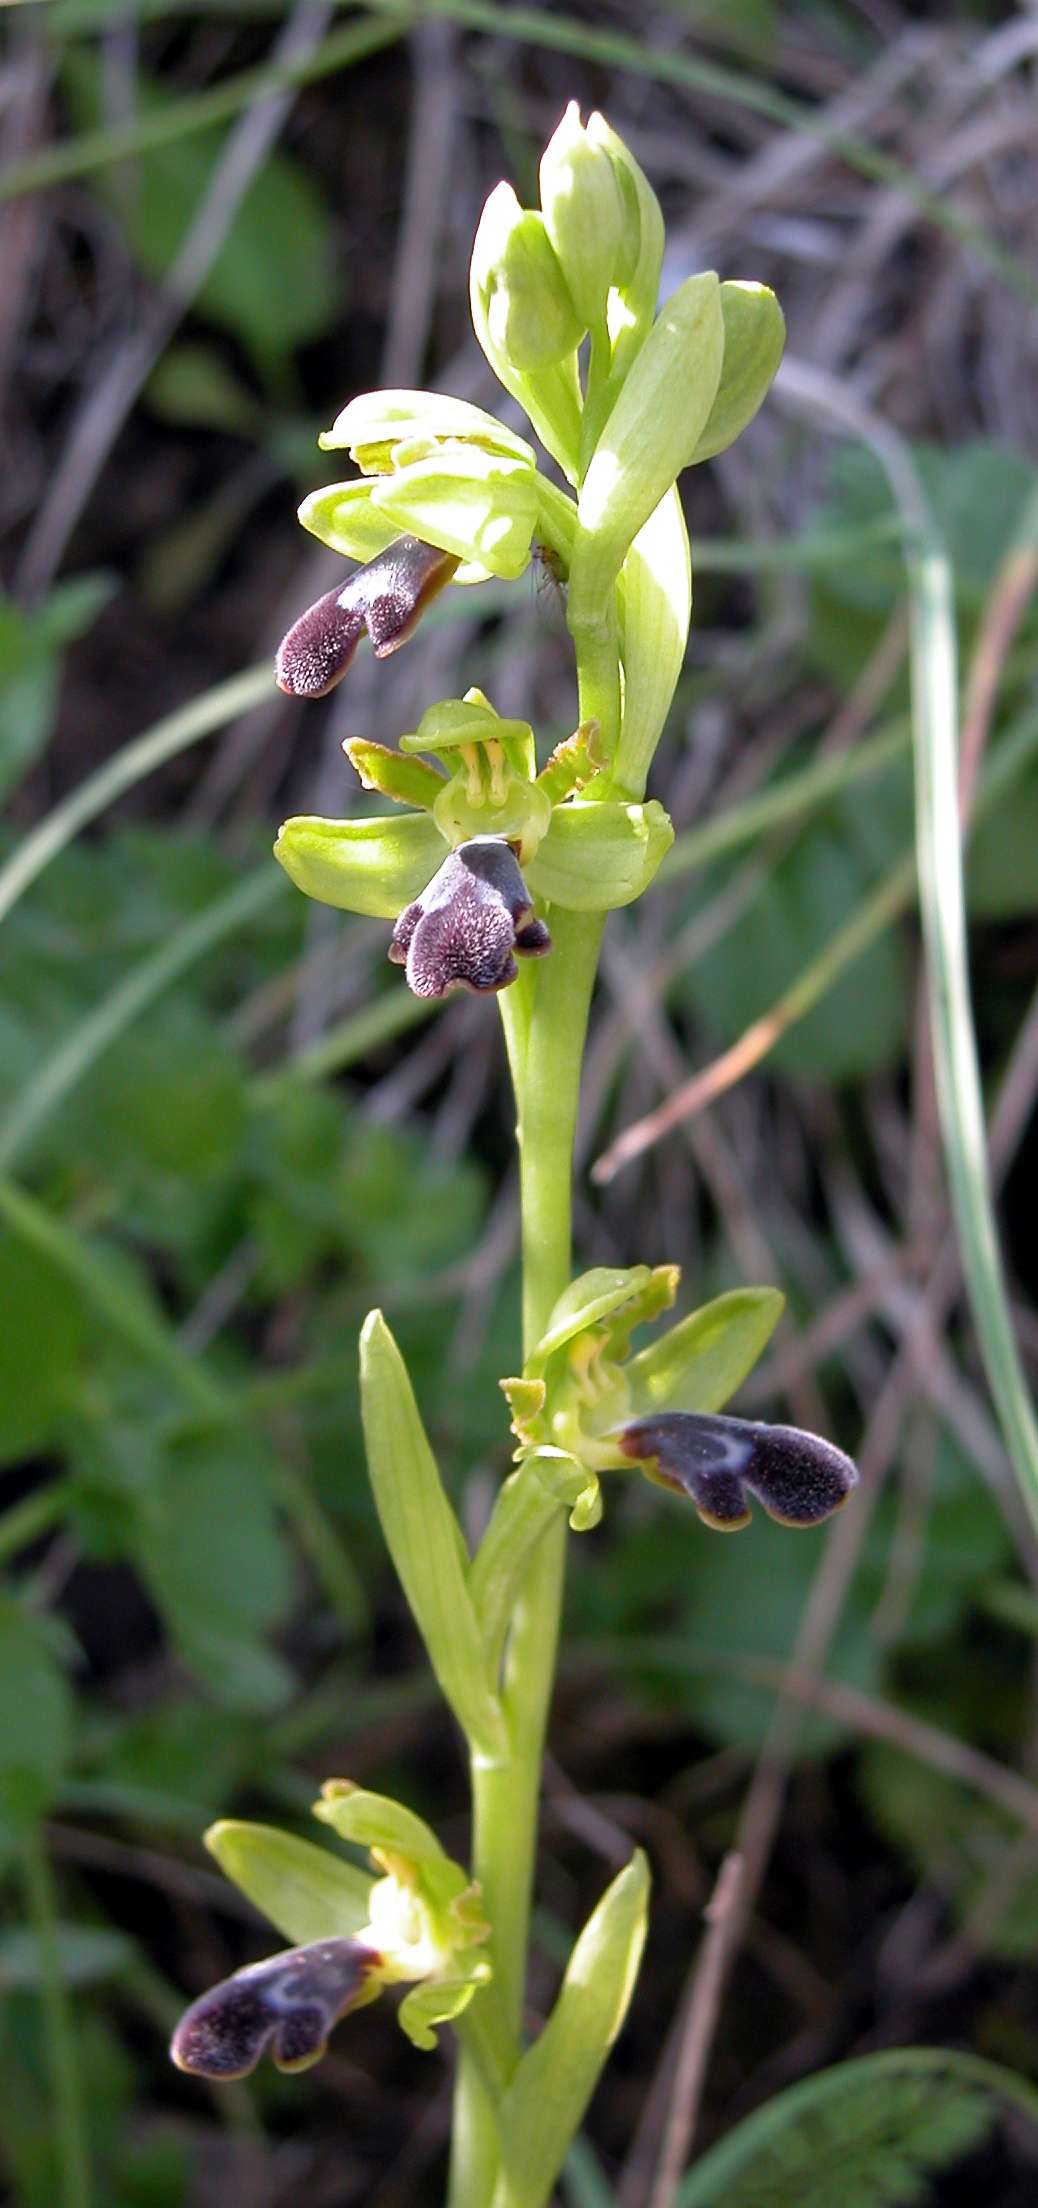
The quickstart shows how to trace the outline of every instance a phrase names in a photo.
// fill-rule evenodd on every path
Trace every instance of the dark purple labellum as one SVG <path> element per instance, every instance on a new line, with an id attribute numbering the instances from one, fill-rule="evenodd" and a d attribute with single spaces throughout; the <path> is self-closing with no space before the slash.
<path id="1" fill-rule="evenodd" d="M 552 948 L 546 925 L 533 916 L 532 901 L 512 849 L 502 837 L 477 837 L 459 846 L 444 862 L 420 898 L 407 907 L 396 924 L 389 950 L 390 959 L 406 965 L 408 985 L 418 997 L 440 998 L 457 984 L 479 993 L 500 991 L 518 977 L 515 955 L 540 956 Z"/>
<path id="2" fill-rule="evenodd" d="M 187 2011 L 173 2035 L 170 2051 L 174 2062 L 182 2070 L 214 2080 L 237 2080 L 252 2071 L 269 2043 L 277 2068 L 288 2071 L 306 2068 L 323 2056 L 331 2028 L 365 1997 L 368 1978 L 384 1959 L 376 1952 L 348 1938 L 333 1938 L 278 1953 L 243 1969 L 204 1993 Z"/>
<path id="3" fill-rule="evenodd" d="M 459 563 L 457 558 L 410 535 L 402 535 L 369 563 L 357 569 L 344 586 L 328 592 L 300 616 L 282 641 L 275 659 L 277 685 L 289 695 L 314 700 L 329 692 L 345 674 L 366 629 L 376 655 L 381 658 L 397 650 L 411 634 L 427 605 L 449 582 Z"/>
<path id="4" fill-rule="evenodd" d="M 847 1498 L 859 1479 L 851 1459 L 827 1440 L 796 1428 L 707 1414 L 673 1412 L 631 1422 L 615 1435 L 623 1454 L 642 1463 L 650 1480 L 690 1497 L 704 1522 L 721 1530 L 737 1530 L 751 1522 L 747 1489 L 774 1520 L 792 1526 L 811 1526 L 826 1520 Z"/>

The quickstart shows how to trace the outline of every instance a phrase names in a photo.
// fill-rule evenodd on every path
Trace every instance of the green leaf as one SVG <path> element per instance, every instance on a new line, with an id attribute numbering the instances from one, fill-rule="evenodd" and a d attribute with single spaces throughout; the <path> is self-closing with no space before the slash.
<path id="1" fill-rule="evenodd" d="M 395 919 L 426 887 L 445 857 L 445 843 L 430 818 L 419 813 L 398 817 L 339 821 L 300 815 L 281 825 L 273 853 L 296 886 L 319 901 L 370 917 Z"/>
<path id="2" fill-rule="evenodd" d="M 84 1330 L 83 1300 L 78 1291 L 48 1260 L 10 1233 L 0 1236 L 0 1306 L 4 1317 L 0 1332 L 0 1464 L 43 1451 L 75 1401 L 81 1378 Z"/>
<path id="3" fill-rule="evenodd" d="M 263 1712 L 283 1701 L 293 1684 L 286 1667 L 262 1642 L 283 1610 L 291 1588 L 291 1565 L 266 1483 L 260 1446 L 244 1441 L 242 1457 L 221 1452 L 220 1441 L 184 1445 L 170 1457 L 165 1477 L 138 1534 L 138 1560 L 150 1592 L 184 1658 L 215 1699 L 242 1710 Z"/>
<path id="4" fill-rule="evenodd" d="M 575 798 L 554 809 L 549 832 L 525 870 L 530 887 L 546 901 L 576 912 L 613 910 L 636 900 L 650 883 L 673 840 L 673 828 L 663 807 L 655 799 L 644 805 Z"/>
<path id="5" fill-rule="evenodd" d="M 61 1923 L 55 1927 L 58 1955 L 63 1983 L 70 1988 L 92 1985 L 126 1972 L 136 1959 L 133 1940 L 113 1927 Z M 0 1987 L 5 1995 L 20 1990 L 38 1990 L 46 1979 L 35 1934 L 27 1927 L 13 1926 L 0 1933 Z"/>
<path id="6" fill-rule="evenodd" d="M 576 1941 L 555 2006 L 539 2037 L 521 2059 L 501 2104 L 502 2173 L 492 2208 L 543 2208 L 627 2011 L 645 1940 L 650 1875 L 645 1857 L 639 1850 L 610 1885 Z"/>
<path id="7" fill-rule="evenodd" d="M 626 1368 L 634 1415 L 640 1417 L 662 1410 L 715 1412 L 734 1394 L 761 1355 L 783 1310 L 784 1298 L 776 1288 L 741 1288 L 719 1296 L 670 1328 L 665 1335 L 632 1358 Z"/>
<path id="8" fill-rule="evenodd" d="M 619 787 L 640 798 L 655 749 L 666 722 L 686 652 L 692 601 L 692 580 L 689 541 L 677 488 L 666 495 L 637 535 L 624 562 L 619 581 L 619 600 L 623 624 L 624 693 L 620 736 L 610 778 Z"/>
<path id="9" fill-rule="evenodd" d="M 159 360 L 146 388 L 147 405 L 162 419 L 179 427 L 215 430 L 242 437 L 259 436 L 265 425 L 265 417 L 252 392 L 238 376 L 215 345 L 185 342 L 173 345 Z"/>
<path id="10" fill-rule="evenodd" d="M 464 1545 L 421 1420 L 402 1357 L 380 1311 L 367 1318 L 360 1341 L 361 1400 L 369 1473 L 380 1521 L 396 1570 L 444 1694 L 465 1734 L 481 1754 L 497 1759 L 504 1751 L 506 1738 L 502 1712 L 486 1678 L 481 1634 L 467 1585 Z"/>
<path id="11" fill-rule="evenodd" d="M 724 327 L 717 274 L 705 272 L 689 278 L 664 305 L 630 369 L 598 441 L 580 491 L 579 514 L 583 533 L 578 537 L 570 577 L 570 628 L 601 614 L 604 599 L 633 540 L 695 454 L 719 387 L 724 351 Z"/>
<path id="12" fill-rule="evenodd" d="M 830 2208 L 837 2199 L 843 2208 L 905 2208 L 932 2199 L 928 2178 L 967 2155 L 1003 2111 L 1021 2111 L 1038 2126 L 1038 2092 L 1007 2069 L 962 2052 L 912 2046 L 867 2056 L 822 2072 L 785 2091 L 740 2123 L 732 2134 L 708 2152 L 686 2178 L 678 2194 L 678 2208 Z"/>
<path id="13" fill-rule="evenodd" d="M 204 1842 L 224 1873 L 293 1946 L 335 1936 L 352 1937 L 368 1922 L 371 1878 L 330 1851 L 273 1827 L 237 1820 L 220 1820 L 206 1831 Z"/>
<path id="14" fill-rule="evenodd" d="M 769 288 L 756 282 L 724 281 L 720 288 L 720 303 L 724 326 L 724 354 L 721 378 L 714 402 L 693 455 L 696 465 L 726 449 L 738 437 L 761 406 L 780 364 L 785 342 L 785 322 L 776 297 Z"/>
<path id="15" fill-rule="evenodd" d="M 12 1597 L 0 1597 L 0 1821 L 17 1826 L 38 1819 L 54 1799 L 69 1755 L 72 1708 L 70 1690 L 53 1652 L 53 1637 L 46 1622 L 29 1614 Z"/>
<path id="16" fill-rule="evenodd" d="M 40 757 L 51 737 L 58 701 L 64 648 L 87 630 L 116 587 L 105 575 L 83 575 L 56 585 L 40 608 L 31 612 L 0 598 L 0 802 L 6 798 Z"/>

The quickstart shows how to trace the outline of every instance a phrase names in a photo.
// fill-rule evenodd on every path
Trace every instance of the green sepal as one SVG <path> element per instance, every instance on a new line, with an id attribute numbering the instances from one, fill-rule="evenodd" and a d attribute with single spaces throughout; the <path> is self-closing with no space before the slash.
<path id="1" fill-rule="evenodd" d="M 567 1509 L 570 1528 L 577 1533 L 593 1529 L 602 1519 L 602 1502 L 600 1484 L 596 1473 L 567 1452 L 549 1445 L 542 1445 L 533 1452 L 525 1463 L 553 1500 Z"/>
<path id="2" fill-rule="evenodd" d="M 668 814 L 656 800 L 641 804 L 576 799 L 554 808 L 550 829 L 526 873 L 530 888 L 547 903 L 555 903 L 569 910 L 588 912 L 616 909 L 637 899 L 652 880 L 675 835 Z"/>
<path id="3" fill-rule="evenodd" d="M 336 1830 L 339 1837 L 356 1845 L 401 1858 L 414 1865 L 446 1861 L 445 1852 L 431 1827 L 402 1803 L 342 1779 L 329 1779 L 323 1783 L 319 1800 L 313 1806 L 313 1815 Z"/>
<path id="4" fill-rule="evenodd" d="M 640 1418 L 661 1411 L 716 1412 L 733 1395 L 761 1356 L 785 1305 L 781 1292 L 771 1287 L 737 1289 L 719 1296 L 674 1325 L 661 1338 L 632 1358 L 625 1368 L 631 1399 L 631 1416 Z"/>
<path id="5" fill-rule="evenodd" d="M 728 280 L 720 285 L 720 302 L 724 325 L 724 356 L 719 388 L 691 460 L 696 465 L 726 449 L 739 435 L 760 408 L 781 362 L 785 341 L 785 321 L 774 292 L 759 283 Z"/>
<path id="6" fill-rule="evenodd" d="M 669 712 L 685 656 L 692 606 L 692 575 L 688 535 L 677 488 L 668 493 L 635 538 L 621 570 L 618 593 L 623 637 L 624 690 L 620 736 L 610 772 L 610 782 L 637 798 L 642 795 L 648 771 Z"/>
<path id="7" fill-rule="evenodd" d="M 472 1746 L 490 1761 L 507 1754 L 507 1731 L 501 1707 L 486 1678 L 480 1631 L 469 1593 L 460 1531 L 443 1486 L 417 1407 L 402 1356 L 379 1310 L 366 1319 L 360 1341 L 361 1403 L 370 1479 L 386 1543 L 442 1690 Z"/>
<path id="8" fill-rule="evenodd" d="M 463 745 L 493 742 L 518 745 L 523 759 L 533 759 L 533 731 L 527 722 L 499 717 L 482 692 L 472 689 L 464 697 L 440 700 L 424 712 L 416 730 L 404 734 L 399 738 L 400 750 L 406 753 L 435 753 L 454 750 Z"/>
<path id="9" fill-rule="evenodd" d="M 724 355 L 724 327 L 718 278 L 712 271 L 690 277 L 664 306 L 630 368 L 601 433 L 581 487 L 578 508 L 580 523 L 570 574 L 569 621 L 572 630 L 602 621 L 614 579 L 635 537 L 693 457 L 718 391 Z"/>
<path id="10" fill-rule="evenodd" d="M 395 531 L 409 531 L 462 560 L 479 562 L 489 573 L 510 581 L 520 577 L 529 563 L 531 542 L 538 519 L 539 505 L 535 478 L 526 463 L 469 446 L 443 448 L 395 473 L 376 479 L 371 496 L 376 509 L 394 521 Z"/>
<path id="11" fill-rule="evenodd" d="M 505 2093 L 500 2109 L 501 2171 L 492 2208 L 544 2208 L 613 2043 L 624 2021 L 636 1978 L 645 1937 L 650 1879 L 645 1857 L 639 1850 L 608 1888 L 576 1941 L 553 2012 L 534 2044 L 525 2052 Z"/>
<path id="12" fill-rule="evenodd" d="M 371 1877 L 323 1848 L 273 1827 L 239 1820 L 219 1820 L 205 1833 L 205 1844 L 227 1878 L 255 1905 L 293 1946 L 333 1937 L 353 1937 L 368 1923 Z"/>
<path id="13" fill-rule="evenodd" d="M 452 1977 L 435 1978 L 413 1987 L 402 2000 L 398 2010 L 398 2023 L 411 2042 L 422 2051 L 431 2051 L 437 2044 L 436 2027 L 453 2021 L 466 2009 L 475 1993 L 492 1978 L 492 1964 L 485 1956 L 473 1956 L 469 1969 Z"/>
<path id="14" fill-rule="evenodd" d="M 465 401 L 446 394 L 395 388 L 358 395 L 340 412 L 332 426 L 317 439 L 323 449 L 348 449 L 365 474 L 383 474 L 394 468 L 394 450 L 413 441 L 462 442 L 493 453 L 524 461 L 532 469 L 537 457 L 527 442 L 489 413 Z"/>
<path id="15" fill-rule="evenodd" d="M 598 747 L 598 722 L 592 720 L 581 724 L 573 734 L 556 745 L 536 779 L 538 787 L 545 791 L 553 805 L 582 790 L 606 763 Z"/>
<path id="16" fill-rule="evenodd" d="M 366 481 L 347 481 L 326 486 L 309 493 L 298 508 L 298 519 L 305 528 L 333 550 L 352 560 L 366 563 L 380 555 L 400 532 L 398 525 L 380 513 L 372 504 L 370 483 Z"/>
<path id="17" fill-rule="evenodd" d="M 382 512 L 373 500 L 374 483 L 365 478 L 331 485 L 308 494 L 298 509 L 298 518 L 304 527 L 332 549 L 346 557 L 365 564 L 383 552 L 402 532 L 403 524 L 391 515 Z M 473 584 L 490 580 L 490 570 L 477 562 L 463 560 L 450 579 L 452 584 Z"/>
<path id="18" fill-rule="evenodd" d="M 403 757 L 398 750 L 361 737 L 345 739 L 342 748 L 363 787 L 389 797 L 396 802 L 430 812 L 445 788 L 443 776 L 423 760 Z"/>
<path id="19" fill-rule="evenodd" d="M 446 856 L 443 841 L 430 817 L 416 813 L 400 817 L 339 821 L 300 815 L 282 824 L 273 853 L 296 886 L 319 901 L 369 917 L 395 919 L 425 888 Z"/>

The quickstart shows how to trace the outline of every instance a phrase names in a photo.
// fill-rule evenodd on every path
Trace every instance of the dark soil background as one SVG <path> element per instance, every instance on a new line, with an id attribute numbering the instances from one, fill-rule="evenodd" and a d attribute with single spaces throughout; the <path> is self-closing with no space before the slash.
<path id="1" fill-rule="evenodd" d="M 787 313 L 790 366 L 746 437 L 684 483 L 697 581 L 691 654 L 652 783 L 683 837 L 728 824 L 636 909 L 610 921 L 585 1083 L 577 1223 L 582 1263 L 681 1262 L 683 1309 L 743 1280 L 780 1284 L 789 1315 L 738 1407 L 833 1433 L 862 1462 L 863 1498 L 827 1534 L 799 1536 L 762 1524 L 726 1543 L 649 1490 L 609 1498 L 604 1528 L 575 1542 L 547 1779 L 530 2022 L 547 2012 L 573 1932 L 635 1841 L 654 1863 L 653 1929 L 631 2016 L 560 2197 L 572 2208 L 652 2208 L 668 2112 L 685 2112 L 693 2157 L 788 2085 L 840 2060 L 906 2044 L 965 2049 L 1033 2079 L 1038 2068 L 1037 1548 L 993 1409 L 949 1236 L 914 900 L 846 960 L 840 934 L 911 847 L 905 580 L 867 424 L 880 418 L 912 447 L 953 557 L 970 725 L 987 771 L 1035 710 L 1034 542 L 1018 544 L 1038 477 L 1038 22 L 1033 9 L 870 0 L 360 11 L 307 0 L 32 0 L 4 13 L 0 357 L 3 409 L 0 763 L 6 858 L 144 731 L 202 700 L 199 720 L 109 787 L 7 913 L 0 990 L 0 1550 L 10 1577 L 0 1608 L 0 2135 L 12 2202 L 62 2208 L 415 2208 L 443 2197 L 449 2062 L 410 2049 L 386 2000 L 343 2027 L 314 2075 L 207 2093 L 169 2068 L 164 2042 L 186 1999 L 277 1942 L 209 1865 L 199 1835 L 221 1813 L 306 1830 L 320 1779 L 340 1772 L 413 1803 L 465 1855 L 465 1773 L 381 1550 L 360 1456 L 353 1339 L 376 1302 L 401 1337 L 433 1439 L 469 1529 L 480 1528 L 510 1451 L 496 1380 L 517 1363 L 516 1202 L 505 1069 L 493 1006 L 457 1000 L 420 1025 L 385 957 L 385 928 L 302 905 L 268 859 L 281 816 L 364 808 L 339 746 L 357 732 L 391 743 L 433 699 L 477 683 L 549 745 L 574 725 L 571 650 L 550 576 L 447 595 L 405 652 L 378 667 L 366 653 L 324 705 L 282 699 L 265 671 L 285 625 L 344 571 L 293 519 L 301 495 L 338 472 L 315 439 L 351 394 L 385 383 L 499 402 L 467 317 L 467 258 L 481 203 L 502 174 L 533 201 L 538 153 L 569 99 L 603 110 L 647 170 L 668 218 L 667 289 L 701 266 L 772 283 Z M 1013 1309 L 1025 1360 L 1038 1362 L 1034 1249 L 1038 768 L 1032 748 L 1007 790 L 978 812 L 968 875 L 972 980 Z M 1036 2130 L 996 2099 L 974 2129 L 892 2176 L 874 2141 L 821 2126 L 803 2170 L 743 2183 L 742 2208 L 908 2201 L 1024 2208 L 1038 2183 Z M 728 1049 L 807 972 L 819 987 L 766 1053 L 601 1188 L 586 1170 L 613 1138 Z M 702 2023 L 704 1910 L 734 1849 L 746 1915 L 688 2083 L 689 2014 Z M 835 768 L 825 799 L 768 809 L 785 780 L 822 761 Z M 76 2190 L 76 2107 L 86 2107 L 91 2191 Z M 221 85 L 233 95 L 204 131 L 191 104 Z"/>

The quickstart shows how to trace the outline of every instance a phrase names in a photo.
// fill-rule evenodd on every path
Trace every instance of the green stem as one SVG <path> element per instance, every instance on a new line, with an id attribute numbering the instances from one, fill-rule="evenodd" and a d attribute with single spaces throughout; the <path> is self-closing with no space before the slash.
<path id="1" fill-rule="evenodd" d="M 53 2093 L 55 2127 L 61 2174 L 61 2208 L 90 2208 L 92 2190 L 84 2102 L 71 2015 L 62 1976 L 54 1892 L 49 1863 L 39 1828 L 33 1828 L 23 1839 L 22 1864 L 28 1918 L 35 1934 L 39 1953 L 43 2015 Z"/>
<path id="2" fill-rule="evenodd" d="M 537 973 L 528 1016 L 517 1022 L 503 1000 L 517 1090 L 521 1186 L 524 1350 L 528 1354 L 570 1277 L 572 1156 L 585 1032 L 602 930 L 601 916 L 552 913 L 553 953 Z M 565 1561 L 566 1518 L 562 1506 L 535 1549 L 515 1610 L 503 1687 L 512 1750 L 508 1762 L 491 1766 L 473 1757 L 473 1864 L 492 1924 L 495 1979 L 517 2055 L 520 2037 L 543 1744 L 554 1675 Z M 458 2080 L 449 2208 L 485 2208 L 493 2189 L 497 2152 L 493 2109 L 472 2059 L 463 2050 Z"/>

